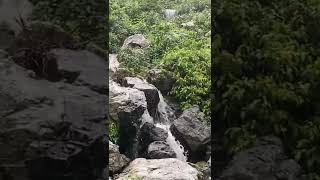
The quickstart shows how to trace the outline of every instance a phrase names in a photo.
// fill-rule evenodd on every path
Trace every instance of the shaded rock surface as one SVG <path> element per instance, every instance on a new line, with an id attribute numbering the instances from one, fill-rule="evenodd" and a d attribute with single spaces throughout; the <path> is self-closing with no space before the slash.
<path id="1" fill-rule="evenodd" d="M 157 159 L 172 158 L 176 158 L 176 154 L 166 142 L 162 141 L 153 141 L 148 147 L 147 154 L 148 152 L 148 158 L 151 159 Z"/>
<path id="2" fill-rule="evenodd" d="M 188 151 L 188 157 L 191 162 L 196 162 L 202 160 L 208 160 L 205 159 L 208 146 L 210 144 L 211 134 L 210 128 L 208 126 L 204 121 L 204 114 L 200 111 L 198 106 L 193 106 L 192 108 L 185 110 L 181 116 L 173 122 L 170 128 L 172 132 L 176 137 Z"/>
<path id="3" fill-rule="evenodd" d="M 261 138 L 250 148 L 244 151 L 237 153 L 227 167 L 223 172 L 220 178 L 222 180 L 236 180 L 240 179 L 253 180 L 281 180 L 285 179 L 296 180 L 301 179 L 301 167 L 293 160 L 289 159 L 285 154 L 283 145 L 280 139 L 273 136 L 267 136 Z"/>
<path id="4" fill-rule="evenodd" d="M 153 123 L 145 122 L 142 127 L 139 135 L 139 139 L 141 139 L 141 145 L 148 145 L 153 142 L 156 141 L 165 141 L 168 136 L 167 132 L 164 130 L 158 127 L 156 127 Z"/>
<path id="5" fill-rule="evenodd" d="M 198 180 L 198 171 L 187 163 L 174 158 L 160 159 L 149 159 L 149 160 L 141 158 L 137 158 L 129 164 L 129 166 L 115 179 L 120 180 L 127 180 L 131 178 L 134 178 L 146 180 Z"/>
<path id="6" fill-rule="evenodd" d="M 6 170 L 1 172 L 10 178 L 17 179 L 28 176 L 33 179 L 70 179 L 74 178 L 83 179 L 96 179 L 102 174 L 102 170 L 106 167 L 107 157 L 107 133 L 105 125 L 105 121 L 107 118 L 107 111 L 105 101 L 108 97 L 98 93 L 84 86 L 76 86 L 62 82 L 54 83 L 44 80 L 36 80 L 28 76 L 28 71 L 17 65 L 11 61 L 0 61 L 0 115 L 1 119 L 0 126 L 0 148 L 1 166 Z"/>
<path id="7" fill-rule="evenodd" d="M 86 86 L 95 91 L 102 94 L 108 94 L 108 86 L 107 81 L 108 77 L 107 70 L 108 65 L 106 60 L 95 54 L 86 50 L 77 51 L 64 49 L 54 49 L 49 52 L 54 55 L 57 59 L 59 70 L 63 77 L 67 82 L 72 83 L 78 86 Z"/>
<path id="8" fill-rule="evenodd" d="M 109 174 L 111 174 L 111 175 L 119 172 L 128 164 L 130 160 L 124 155 L 119 153 L 119 147 L 111 142 L 110 140 L 109 142 Z"/>

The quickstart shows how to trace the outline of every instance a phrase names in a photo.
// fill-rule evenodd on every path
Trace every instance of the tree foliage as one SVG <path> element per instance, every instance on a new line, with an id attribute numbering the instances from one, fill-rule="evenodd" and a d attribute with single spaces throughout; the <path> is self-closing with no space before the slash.
<path id="1" fill-rule="evenodd" d="M 216 34 L 213 39 L 213 65 L 215 100 L 214 112 L 216 117 L 215 121 L 220 123 L 220 127 L 226 130 L 231 139 L 230 148 L 232 152 L 241 150 L 254 141 L 256 137 L 271 134 L 275 134 L 285 139 L 285 144 L 292 156 L 296 158 L 303 166 L 311 179 L 320 179 L 319 163 L 320 159 L 319 112 L 319 84 L 320 66 L 319 38 L 320 31 L 317 27 L 320 22 L 320 1 L 314 0 L 285 0 L 281 1 L 243 0 L 218 0 L 217 4 L 216 25 Z"/>
<path id="2" fill-rule="evenodd" d="M 130 71 L 137 75 L 146 76 L 151 68 L 157 67 L 162 69 L 164 73 L 173 72 L 175 84 L 171 94 L 177 98 L 181 103 L 183 108 L 187 108 L 194 104 L 199 105 L 202 111 L 210 117 L 210 100 L 209 95 L 211 80 L 210 76 L 211 70 L 210 31 L 211 33 L 210 14 L 210 1 L 204 0 L 176 0 L 172 1 L 164 0 L 157 1 L 153 0 L 139 0 L 135 1 L 127 0 L 122 1 L 118 0 L 110 0 L 110 41 L 109 45 L 113 53 L 118 53 L 118 58 L 121 64 L 125 66 Z M 143 50 L 133 50 L 135 49 L 119 50 L 126 38 L 134 34 L 143 34 L 150 43 L 150 48 Z M 171 21 L 165 20 L 165 9 L 175 9 L 177 13 L 176 18 Z"/>
<path id="3" fill-rule="evenodd" d="M 34 20 L 48 21 L 60 26 L 69 33 L 76 39 L 78 47 L 83 47 L 89 42 L 94 42 L 103 48 L 107 49 L 107 37 L 108 27 L 107 18 L 108 12 L 107 5 L 107 1 L 95 0 L 30 0 L 35 6 L 33 17 Z"/>

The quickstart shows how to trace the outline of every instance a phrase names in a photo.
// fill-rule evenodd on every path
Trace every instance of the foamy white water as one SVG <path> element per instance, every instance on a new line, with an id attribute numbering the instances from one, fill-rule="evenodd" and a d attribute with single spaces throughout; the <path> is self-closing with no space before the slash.
<path id="1" fill-rule="evenodd" d="M 160 91 L 158 91 L 160 100 L 158 104 L 158 106 L 159 118 L 160 123 L 156 123 L 155 126 L 165 130 L 168 132 L 168 137 L 166 140 L 170 147 L 173 149 L 177 156 L 177 160 L 178 159 L 182 161 L 187 161 L 187 154 L 184 149 L 184 148 L 180 143 L 172 134 L 170 130 L 170 126 L 171 122 L 170 122 L 168 113 L 171 113 L 167 111 L 168 107 L 168 104 L 164 101 L 164 97 L 162 95 Z"/>
<path id="2" fill-rule="evenodd" d="M 161 124 L 157 123 L 159 124 L 155 124 L 155 126 L 165 130 L 168 132 L 168 136 L 166 140 L 166 141 L 176 154 L 178 159 L 185 162 L 187 161 L 187 152 L 185 152 L 184 148 L 180 143 L 172 134 L 169 128 L 170 128 L 170 125 Z"/>
<path id="3" fill-rule="evenodd" d="M 172 9 L 165 9 L 165 13 L 166 19 L 171 20 L 173 20 L 174 19 L 176 14 L 176 10 Z"/>

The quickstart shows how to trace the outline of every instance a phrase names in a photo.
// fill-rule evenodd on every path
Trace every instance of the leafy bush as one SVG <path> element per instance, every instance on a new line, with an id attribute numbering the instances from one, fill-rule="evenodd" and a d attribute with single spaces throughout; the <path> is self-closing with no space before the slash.
<path id="1" fill-rule="evenodd" d="M 199 49 L 201 50 L 196 50 L 189 48 L 182 48 L 178 49 L 175 49 L 168 52 L 166 54 L 162 60 L 163 68 L 167 71 L 174 73 L 174 78 L 176 82 L 171 93 L 173 95 L 179 99 L 182 103 L 182 109 L 190 108 L 194 104 L 199 105 L 201 110 L 203 110 L 205 114 L 210 115 L 210 102 L 209 93 L 211 86 L 210 76 L 211 60 L 211 52 L 209 48 Z"/>
<path id="2" fill-rule="evenodd" d="M 210 38 L 208 35 L 211 29 L 210 18 L 210 1 L 203 0 L 199 1 L 191 0 L 181 0 L 169 1 L 165 0 L 157 1 L 150 0 L 146 1 L 141 0 L 135 1 L 128 1 L 112 0 L 110 3 L 111 7 L 110 18 L 110 45 L 112 53 L 118 53 L 119 62 L 130 71 L 137 75 L 146 76 L 148 71 L 155 66 L 163 69 L 163 73 L 170 71 L 174 73 L 174 77 L 176 81 L 171 94 L 180 100 L 183 108 L 187 108 L 194 104 L 198 104 L 202 110 L 206 115 L 210 116 L 210 105 L 209 94 L 211 81 L 210 74 Z M 123 51 L 120 48 L 125 39 L 129 36 L 137 33 L 145 35 L 151 45 L 148 50 L 136 50 L 130 49 Z M 164 17 L 164 10 L 167 9 L 176 9 L 178 14 L 174 21 L 167 21 Z M 187 23 L 190 21 L 194 22 L 194 26 L 182 26 L 182 23 Z"/>
<path id="3" fill-rule="evenodd" d="M 229 1 L 219 0 L 216 17 L 216 34 L 213 39 L 213 72 L 215 79 L 214 85 L 215 97 L 214 111 L 217 128 L 226 131 L 229 138 L 229 150 L 233 152 L 242 150 L 252 143 L 257 137 L 270 134 L 274 134 L 284 139 L 285 144 L 292 156 L 296 158 L 302 165 L 312 180 L 320 177 L 319 164 L 320 160 L 319 133 L 318 125 L 319 113 L 318 103 L 320 99 L 318 94 L 320 69 L 318 43 L 314 41 L 320 33 L 319 29 L 314 27 L 320 22 L 319 9 L 320 1 L 304 0 L 265 1 L 259 0 L 233 0 Z"/>
<path id="4" fill-rule="evenodd" d="M 119 134 L 119 125 L 117 124 L 118 123 L 112 120 L 108 121 L 111 123 L 108 126 L 108 130 L 109 140 L 114 143 L 116 144 L 118 142 Z"/>
<path id="5" fill-rule="evenodd" d="M 118 55 L 118 59 L 121 63 L 124 67 L 125 66 L 128 71 L 133 74 L 142 76 L 142 77 L 147 75 L 148 73 L 148 71 L 152 66 L 150 58 L 149 51 L 148 50 L 138 49 L 128 48 L 130 49 L 125 49 L 120 51 Z"/>

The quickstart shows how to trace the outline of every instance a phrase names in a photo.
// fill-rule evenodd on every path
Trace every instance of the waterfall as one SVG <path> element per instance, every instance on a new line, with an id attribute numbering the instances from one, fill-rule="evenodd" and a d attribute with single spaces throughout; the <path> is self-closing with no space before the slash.
<path id="1" fill-rule="evenodd" d="M 172 134 L 169 128 L 170 128 L 170 125 L 162 124 L 158 124 L 160 123 L 156 124 L 155 125 L 155 126 L 165 130 L 168 132 L 168 139 L 167 137 L 166 141 L 168 144 L 173 150 L 176 154 L 177 156 L 176 158 L 182 161 L 187 161 L 187 154 L 184 150 L 184 148 L 180 143 L 179 141 L 175 139 L 175 138 Z"/>
<path id="2" fill-rule="evenodd" d="M 172 114 L 170 114 L 174 112 L 167 110 L 170 109 L 168 105 L 164 100 L 164 98 L 161 93 L 162 92 L 158 91 L 160 100 L 157 109 L 158 107 L 159 117 L 159 122 L 155 123 L 155 126 L 160 128 L 163 129 L 168 132 L 168 137 L 166 140 L 169 145 L 173 150 L 176 154 L 178 159 L 182 161 L 187 161 L 187 152 L 185 152 L 184 148 L 180 143 L 172 134 L 170 130 L 170 128 L 171 122 L 169 118 Z"/>
<path id="3" fill-rule="evenodd" d="M 172 9 L 165 9 L 165 15 L 167 20 L 173 20 L 174 19 L 176 14 L 176 10 Z"/>

